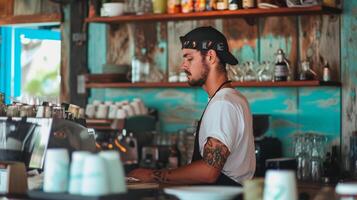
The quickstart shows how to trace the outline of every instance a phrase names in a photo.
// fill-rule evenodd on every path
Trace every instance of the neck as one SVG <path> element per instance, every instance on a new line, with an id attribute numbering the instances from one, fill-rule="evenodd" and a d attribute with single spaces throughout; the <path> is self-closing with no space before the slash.
<path id="1" fill-rule="evenodd" d="M 222 84 L 228 80 L 227 75 L 224 73 L 209 73 L 206 81 L 204 85 L 203 84 L 203 89 L 206 91 L 210 98 L 211 97 L 212 97 L 217 90 Z M 228 83 L 224 85 L 227 87 L 228 85 L 230 88 L 230 84 Z"/>

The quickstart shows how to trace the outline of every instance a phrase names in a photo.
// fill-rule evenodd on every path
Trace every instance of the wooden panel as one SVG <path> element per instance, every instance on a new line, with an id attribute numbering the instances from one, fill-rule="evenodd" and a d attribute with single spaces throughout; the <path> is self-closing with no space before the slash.
<path id="1" fill-rule="evenodd" d="M 167 23 L 143 23 L 136 23 L 134 26 L 134 33 L 133 31 L 135 49 L 134 50 L 134 55 L 140 60 L 148 59 L 150 66 L 152 68 L 150 73 L 154 73 L 155 68 L 160 71 L 163 75 L 166 75 L 167 63 Z M 146 50 L 146 55 L 144 54 L 143 50 Z M 155 81 L 154 79 L 149 81 Z"/>
<path id="2" fill-rule="evenodd" d="M 234 56 L 238 59 L 240 64 L 249 61 L 258 61 L 258 50 L 257 46 L 258 42 L 258 25 L 257 27 L 258 22 L 257 18 L 241 19 L 243 18 L 234 18 L 232 19 L 228 19 L 223 21 L 223 32 L 227 39 L 229 44 L 230 50 Z"/>
<path id="3" fill-rule="evenodd" d="M 41 13 L 45 14 L 48 13 L 58 13 L 62 12 L 60 10 L 60 4 L 52 2 L 51 0 L 42 0 L 41 3 Z"/>
<path id="4" fill-rule="evenodd" d="M 274 63 L 276 58 L 275 54 L 279 48 L 283 49 L 287 58 L 290 62 L 291 75 L 292 80 L 296 80 L 297 68 L 297 48 L 298 50 L 297 41 L 297 34 L 296 17 L 270 17 L 268 18 L 260 19 L 260 39 L 261 37 L 260 46 L 260 61 L 270 61 Z"/>
<path id="5" fill-rule="evenodd" d="M 26 15 L 37 14 L 41 13 L 41 1 L 43 0 L 14 0 L 14 15 Z"/>
<path id="6" fill-rule="evenodd" d="M 61 18 L 60 14 L 53 13 L 55 14 L 49 14 L 41 15 L 43 14 L 25 15 L 21 15 L 4 17 L 0 18 L 0 25 L 5 24 L 5 25 L 16 24 L 28 24 L 47 23 L 56 23 L 56 24 L 60 23 L 61 19 Z"/>
<path id="7" fill-rule="evenodd" d="M 49 0 L 14 0 L 14 15 L 24 15 L 41 14 L 56 13 L 60 13 L 60 7 L 58 3 L 55 3 Z"/>
<path id="8" fill-rule="evenodd" d="M 180 72 L 180 66 L 183 60 L 182 61 L 181 44 L 179 38 L 181 36 L 183 36 L 190 31 L 196 27 L 196 21 L 183 21 L 181 22 L 168 22 L 168 29 L 167 27 L 168 33 L 168 70 L 169 74 L 176 74 Z"/>
<path id="9" fill-rule="evenodd" d="M 319 74 L 320 79 L 322 79 L 322 70 L 325 60 L 329 63 L 331 70 L 331 76 L 332 80 L 339 80 L 340 74 L 340 29 L 339 31 L 340 23 L 339 16 L 330 15 L 332 16 L 305 16 L 301 17 L 299 21 L 300 31 L 299 35 L 300 41 L 300 60 L 310 60 L 312 69 Z"/>
<path id="10" fill-rule="evenodd" d="M 350 1 L 346 0 L 344 3 L 344 16 L 342 19 L 341 28 L 342 26 L 341 39 L 341 64 L 342 68 L 341 75 L 341 80 L 343 80 L 342 99 L 342 142 L 341 140 L 342 148 L 342 152 L 347 160 L 349 149 L 349 141 L 353 131 L 357 131 L 357 99 L 356 95 L 357 91 L 357 69 L 356 65 L 357 61 L 357 42 L 356 38 L 357 32 L 357 1 Z"/>
<path id="11" fill-rule="evenodd" d="M 107 49 L 107 61 L 108 63 L 117 64 L 131 64 L 132 54 L 132 50 L 134 47 L 134 43 L 133 38 L 130 36 L 133 35 L 133 29 L 131 24 L 124 24 L 120 25 L 115 25 L 109 26 L 108 32 Z"/>
<path id="12" fill-rule="evenodd" d="M 13 14 L 13 4 L 14 4 L 13 0 L 0 0 L 0 16 L 8 16 Z"/>

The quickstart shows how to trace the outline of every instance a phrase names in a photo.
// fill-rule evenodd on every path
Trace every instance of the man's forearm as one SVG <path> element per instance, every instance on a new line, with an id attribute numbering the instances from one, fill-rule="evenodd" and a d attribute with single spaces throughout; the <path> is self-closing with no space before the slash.
<path id="1" fill-rule="evenodd" d="M 220 171 L 204 162 L 205 161 L 199 160 L 201 161 L 196 161 L 188 165 L 171 170 L 155 170 L 152 175 L 154 180 L 160 183 L 179 184 L 192 184 L 207 183 L 211 183 L 215 181 L 218 177 L 220 175 Z"/>

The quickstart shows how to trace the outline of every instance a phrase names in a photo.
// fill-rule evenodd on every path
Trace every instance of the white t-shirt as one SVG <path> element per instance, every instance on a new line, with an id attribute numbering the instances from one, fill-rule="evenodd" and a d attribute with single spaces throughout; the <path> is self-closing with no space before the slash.
<path id="1" fill-rule="evenodd" d="M 222 173 L 241 184 L 244 180 L 252 178 L 254 174 L 256 165 L 254 140 L 252 122 L 252 116 L 250 111 L 249 104 L 245 97 L 238 91 L 232 88 L 223 88 L 217 92 L 208 105 L 202 119 L 199 135 L 199 144 L 201 157 L 203 154 L 203 149 L 208 137 L 211 137 L 217 139 L 223 143 L 228 147 L 230 154 L 223 168 Z"/>

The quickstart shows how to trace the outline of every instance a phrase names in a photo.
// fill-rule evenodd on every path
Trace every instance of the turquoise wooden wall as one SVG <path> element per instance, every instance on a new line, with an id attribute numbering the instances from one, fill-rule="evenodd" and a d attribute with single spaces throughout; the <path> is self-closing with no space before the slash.
<path id="1" fill-rule="evenodd" d="M 339 80 L 340 47 L 340 22 L 338 17 L 332 16 L 310 16 L 306 17 L 274 17 L 258 19 L 247 19 L 207 20 L 171 23 L 154 23 L 118 25 L 89 24 L 89 68 L 92 73 L 102 73 L 101 65 L 107 62 L 119 64 L 129 64 L 133 54 L 137 55 L 143 47 L 149 49 L 149 55 L 152 63 L 167 74 L 178 69 L 181 57 L 178 36 L 182 35 L 198 25 L 212 25 L 221 30 L 227 35 L 232 51 L 242 62 L 251 60 L 260 61 L 274 59 L 274 53 L 277 48 L 283 48 L 287 53 L 289 59 L 292 63 L 293 71 L 297 75 L 299 60 L 310 58 L 313 62 L 313 68 L 321 75 L 321 57 L 328 61 L 332 66 L 334 80 Z M 341 127 L 341 89 L 337 87 L 310 87 L 274 88 L 256 87 L 258 88 L 238 88 L 249 100 L 252 112 L 256 114 L 271 114 L 270 128 L 266 135 L 276 136 L 282 140 L 285 155 L 291 155 L 292 134 L 303 132 L 314 132 L 326 135 L 331 143 L 340 143 Z M 190 126 L 194 120 L 198 120 L 207 101 L 207 94 L 201 88 L 133 88 L 131 89 L 91 89 L 89 101 L 98 100 L 107 100 L 118 101 L 126 99 L 141 98 L 147 106 L 159 109 L 160 125 L 160 131 L 170 133 Z M 328 45 L 334 45 L 335 49 L 326 50 Z M 318 27 L 310 26 L 315 23 Z"/>

